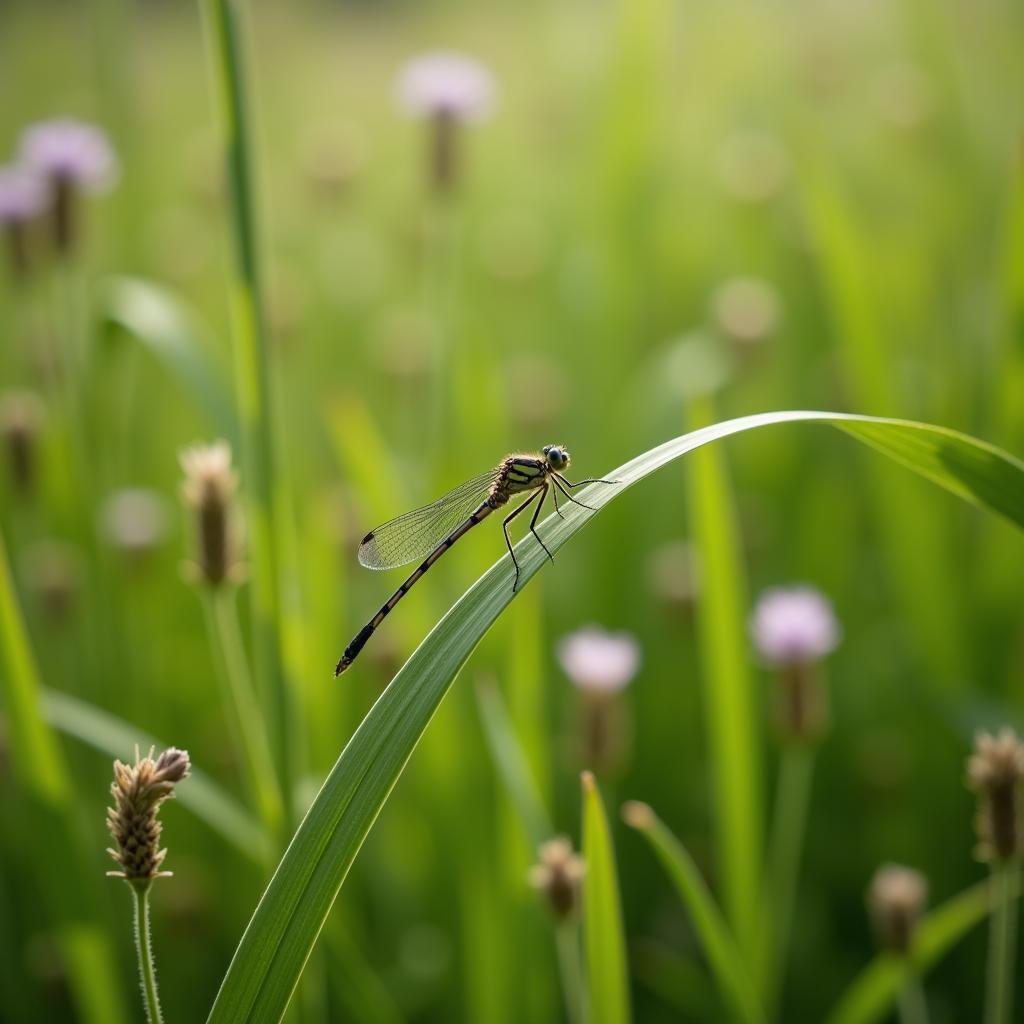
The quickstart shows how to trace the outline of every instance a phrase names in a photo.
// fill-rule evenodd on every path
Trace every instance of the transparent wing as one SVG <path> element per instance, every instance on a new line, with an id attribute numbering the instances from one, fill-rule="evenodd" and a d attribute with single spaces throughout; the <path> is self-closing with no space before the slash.
<path id="1" fill-rule="evenodd" d="M 472 478 L 429 505 L 413 510 L 374 529 L 361 542 L 357 555 L 359 562 L 365 567 L 377 570 L 393 568 L 426 556 L 446 537 L 475 511 L 487 496 L 496 476 L 496 471 L 492 470 L 485 474 Z"/>

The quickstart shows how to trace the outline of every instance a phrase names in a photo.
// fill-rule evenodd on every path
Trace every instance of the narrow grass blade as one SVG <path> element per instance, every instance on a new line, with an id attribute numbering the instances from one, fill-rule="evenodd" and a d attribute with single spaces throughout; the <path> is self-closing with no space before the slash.
<path id="1" fill-rule="evenodd" d="M 100 291 L 100 313 L 106 323 L 123 331 L 148 351 L 179 383 L 184 391 L 206 415 L 215 431 L 233 443 L 237 443 L 238 428 L 230 393 L 217 368 L 209 356 L 210 347 L 203 328 L 178 297 L 162 286 L 140 279 L 115 276 L 105 281 Z"/>
<path id="2" fill-rule="evenodd" d="M 45 841 L 33 843 L 33 863 L 39 873 L 33 882 L 55 929 L 78 1019 L 90 1024 L 127 1020 L 112 947 L 101 923 L 96 888 L 103 881 L 93 859 L 82 845 L 82 835 L 68 770 L 56 736 L 41 714 L 41 688 L 38 672 L 16 596 L 4 539 L 0 534 L 0 690 L 7 718 L 7 735 L 13 778 L 32 801 L 23 827 L 27 835 L 45 836 Z"/>
<path id="3" fill-rule="evenodd" d="M 285 802 L 292 798 L 294 709 L 286 680 L 284 652 L 288 619 L 282 607 L 284 525 L 287 519 L 281 467 L 276 460 L 276 438 L 272 410 L 273 389 L 267 340 L 254 194 L 240 7 L 238 0 L 201 0 L 207 21 L 213 77 L 220 109 L 230 197 L 234 260 L 231 292 L 236 386 L 239 414 L 249 550 L 252 569 L 250 587 L 255 670 L 258 694 L 267 719 L 276 723 L 276 752 Z"/>
<path id="4" fill-rule="evenodd" d="M 707 446 L 685 461 L 691 534 L 700 553 L 703 583 L 696 615 L 702 663 L 702 694 L 707 723 L 715 846 L 725 911 L 741 949 L 752 958 L 756 942 L 760 897 L 760 875 L 763 851 L 763 811 L 760 721 L 745 627 L 748 605 L 739 534 L 724 453 Z M 710 401 L 703 399 L 692 402 L 690 413 L 701 425 L 710 420 Z"/>
<path id="5" fill-rule="evenodd" d="M 477 697 L 485 736 L 497 769 L 534 850 L 554 834 L 548 814 L 543 805 L 524 753 L 515 733 L 500 692 L 494 682 L 482 682 L 477 687 Z"/>
<path id="6" fill-rule="evenodd" d="M 209 1018 L 210 1022 L 278 1021 L 284 1012 L 303 967 L 339 889 L 361 845 L 454 677 L 486 632 L 513 599 L 511 561 L 507 554 L 486 572 L 436 625 L 377 701 L 343 751 L 302 822 L 240 941 Z M 931 439 L 922 456 L 925 468 L 938 483 L 1024 526 L 1024 463 L 969 436 L 899 419 L 885 421 L 834 413 L 790 411 L 747 416 L 706 427 L 656 447 L 603 476 L 617 480 L 616 485 L 591 485 L 579 495 L 592 509 L 572 505 L 563 511 L 564 519 L 551 515 L 542 526 L 548 547 L 554 554 L 609 501 L 658 469 L 706 443 L 756 428 L 792 422 L 816 422 L 838 426 L 856 423 L 885 423 L 892 438 L 913 434 Z M 545 554 L 527 539 L 517 547 L 522 589 L 547 561 Z M 958 475 L 960 460 L 937 454 L 949 450 L 978 453 L 984 482 L 971 487 Z M 324 685 L 331 685 L 332 665 L 324 665 Z"/>
<path id="7" fill-rule="evenodd" d="M 41 692 L 41 712 L 51 726 L 112 758 L 129 759 L 136 744 L 143 751 L 153 746 L 158 752 L 167 748 L 169 744 L 106 711 L 68 694 L 44 688 Z M 219 834 L 246 857 L 264 865 L 272 847 L 267 836 L 255 819 L 210 777 L 193 766 L 189 775 L 189 784 L 176 791 L 176 802 L 187 808 Z"/>
<path id="8" fill-rule="evenodd" d="M 582 903 L 585 958 L 589 996 L 590 1021 L 594 1024 L 628 1024 L 631 1018 L 627 959 L 615 857 L 607 816 L 593 776 L 589 771 L 582 774 L 583 806 L 583 854 L 586 866 Z"/>
<path id="9" fill-rule="evenodd" d="M 624 820 L 643 834 L 664 866 L 689 913 L 702 948 L 724 998 L 735 1010 L 738 1019 L 750 1024 L 758 1024 L 765 1019 L 758 1004 L 752 979 L 748 975 L 741 954 L 725 920 L 688 852 L 648 805 L 631 801 L 623 809 Z"/>
<path id="10" fill-rule="evenodd" d="M 964 891 L 927 915 L 918 928 L 910 954 L 911 964 L 890 954 L 879 954 L 852 982 L 826 1019 L 826 1024 L 877 1024 L 889 1017 L 911 969 L 917 976 L 923 976 L 971 930 L 985 919 L 991 908 L 991 887 L 986 881 Z"/>

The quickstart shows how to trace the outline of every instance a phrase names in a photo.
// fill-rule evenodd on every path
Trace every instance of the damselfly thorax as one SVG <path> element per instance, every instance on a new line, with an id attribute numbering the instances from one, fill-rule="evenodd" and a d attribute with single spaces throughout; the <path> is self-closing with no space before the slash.
<path id="1" fill-rule="evenodd" d="M 556 513 L 561 516 L 558 493 L 571 502 L 582 505 L 571 493 L 575 488 L 592 483 L 614 483 L 608 480 L 588 479 L 572 483 L 561 474 L 570 464 L 570 455 L 563 445 L 547 445 L 539 453 L 509 454 L 494 470 L 466 482 L 431 504 L 385 523 L 368 533 L 359 546 L 358 557 L 361 564 L 370 569 L 389 569 L 423 558 L 420 564 L 349 644 L 337 665 L 335 674 L 339 675 L 348 667 L 383 620 L 427 570 L 460 538 L 490 515 L 520 495 L 527 495 L 503 520 L 504 537 L 515 568 L 513 591 L 517 589 L 521 571 L 508 532 L 509 523 L 531 505 L 535 505 L 529 529 L 549 558 L 553 557 L 536 530 L 538 517 L 549 493 L 553 499 Z"/>

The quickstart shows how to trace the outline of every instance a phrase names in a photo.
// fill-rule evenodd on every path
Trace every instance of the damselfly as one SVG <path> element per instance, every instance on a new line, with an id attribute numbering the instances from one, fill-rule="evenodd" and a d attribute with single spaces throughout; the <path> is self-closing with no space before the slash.
<path id="1" fill-rule="evenodd" d="M 358 560 L 364 567 L 380 570 L 394 568 L 427 556 L 348 645 L 336 667 L 336 677 L 346 670 L 384 619 L 419 579 L 457 540 L 517 495 L 530 494 L 503 520 L 503 532 L 515 569 L 513 592 L 518 588 L 520 570 L 508 531 L 510 521 L 536 502 L 529 528 L 549 558 L 554 559 L 535 528 L 539 515 L 550 491 L 557 515 L 562 516 L 558 501 L 559 492 L 571 502 L 590 508 L 572 496 L 572 490 L 591 483 L 611 484 L 615 481 L 590 479 L 572 483 L 561 474 L 570 464 L 569 452 L 562 445 L 547 445 L 537 454 L 510 454 L 493 470 L 466 482 L 434 502 L 381 525 L 366 535 L 358 548 Z"/>

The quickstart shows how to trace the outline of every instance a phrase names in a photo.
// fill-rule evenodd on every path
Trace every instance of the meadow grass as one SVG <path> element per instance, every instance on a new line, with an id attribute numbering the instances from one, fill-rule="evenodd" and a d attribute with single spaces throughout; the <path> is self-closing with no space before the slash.
<path id="1" fill-rule="evenodd" d="M 0 1015 L 14 1019 L 130 1020 L 136 996 L 126 893 L 101 877 L 109 759 L 151 745 L 187 747 L 195 768 L 163 815 L 171 878 L 154 885 L 150 911 L 165 1020 L 336 1020 L 760 1020 L 881 1021 L 916 976 L 936 1017 L 978 1018 L 985 1000 L 986 916 L 994 908 L 992 1021 L 1006 1019 L 1017 889 L 1007 866 L 982 886 L 962 768 L 975 728 L 1023 724 L 1020 647 L 1024 496 L 1020 407 L 1021 189 L 1018 163 L 1021 15 L 1008 1 L 971 11 L 920 4 L 762 7 L 741 0 L 680 10 L 658 0 L 593 7 L 278 5 L 205 0 L 193 9 L 106 2 L 80 11 L 16 2 L 0 13 L 0 59 L 13 101 L 0 112 L 0 136 L 12 152 L 26 123 L 66 112 L 106 127 L 119 157 L 121 182 L 107 197 L 83 197 L 80 244 L 72 264 L 0 280 L 1 387 L 38 391 L 45 406 L 29 489 L 0 473 L 0 683 L 10 770 L 0 775 L 0 937 L 18 955 L 0 967 Z M 574 478 L 610 473 L 623 482 L 541 527 L 555 564 L 527 540 L 518 549 L 528 584 L 513 600 L 498 527 L 475 530 L 419 584 L 340 682 L 330 672 L 353 629 L 393 588 L 354 564 L 353 548 L 369 527 L 431 499 L 515 449 L 567 444 Z M 746 629 L 755 594 L 788 581 L 810 581 L 834 602 L 844 638 L 828 663 L 833 722 L 802 777 L 770 730 L 769 685 Z M 458 188 L 439 197 L 424 165 L 429 127 L 394 108 L 394 78 L 405 59 L 437 46 L 465 50 L 489 66 L 500 96 L 488 119 L 460 125 Z M 239 463 L 245 579 L 205 592 L 181 573 L 192 539 L 178 501 L 181 449 L 224 436 Z M 615 697 L 616 758 L 595 765 L 582 738 L 584 704 L 557 658 L 559 638 L 591 622 L 632 634 L 643 652 L 638 676 Z M 904 957 L 875 953 L 863 896 L 876 865 L 895 858 L 927 875 L 934 904 Z M 585 855 L 581 929 L 554 922 L 525 879 L 541 840 L 564 832 Z M 166 513 L 142 544 L 105 525 L 109 497 L 143 487 Z M 884 417 L 876 422 L 808 413 L 849 433 L 735 420 L 768 409 L 835 409 Z M 697 554 L 692 589 L 675 566 L 664 589 L 666 546 L 684 538 Z M 630 797 L 657 810 L 635 821 L 666 870 L 614 813 Z M 778 956 L 763 958 L 765 933 L 783 936 Z"/>

